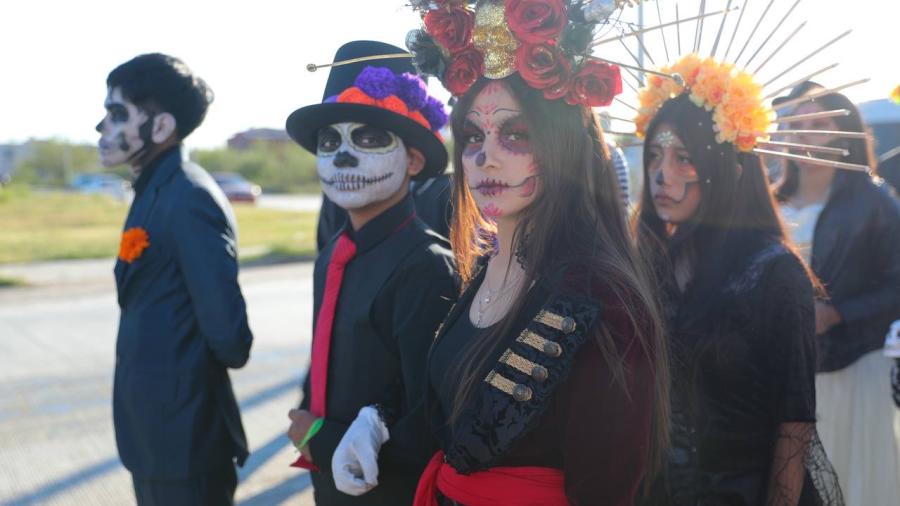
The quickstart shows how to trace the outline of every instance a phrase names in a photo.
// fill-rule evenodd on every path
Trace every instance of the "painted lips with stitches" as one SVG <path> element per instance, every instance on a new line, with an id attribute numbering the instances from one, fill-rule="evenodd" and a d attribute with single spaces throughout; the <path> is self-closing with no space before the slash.
<path id="1" fill-rule="evenodd" d="M 324 184 L 335 187 L 341 191 L 356 191 L 366 186 L 382 182 L 393 176 L 393 173 L 388 173 L 380 176 L 370 177 L 358 174 L 338 172 L 332 178 L 328 179 L 320 177 L 320 181 Z"/>
<path id="2" fill-rule="evenodd" d="M 474 186 L 470 186 L 470 190 L 476 191 L 486 196 L 495 196 L 500 194 L 509 189 L 523 188 L 527 185 L 531 185 L 535 182 L 537 175 L 532 175 L 527 177 L 521 182 L 516 184 L 512 184 L 492 178 L 485 179 Z"/>

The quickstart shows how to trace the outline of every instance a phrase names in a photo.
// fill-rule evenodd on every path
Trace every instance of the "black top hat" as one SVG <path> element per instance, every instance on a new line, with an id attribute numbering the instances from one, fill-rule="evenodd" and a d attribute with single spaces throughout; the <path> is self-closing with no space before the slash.
<path id="1" fill-rule="evenodd" d="M 411 75 L 415 73 L 410 58 L 398 57 L 394 58 L 375 59 L 332 66 L 323 97 L 323 103 L 303 107 L 291 113 L 286 122 L 286 130 L 293 140 L 312 153 L 316 152 L 318 131 L 325 126 L 343 122 L 357 122 L 384 128 L 399 136 L 406 145 L 420 150 L 425 158 L 424 169 L 413 179 L 422 180 L 444 172 L 449 157 L 438 132 L 448 121 L 441 102 L 426 94 L 420 79 Z M 352 41 L 339 48 L 334 59 L 334 63 L 380 55 L 406 54 L 404 50 L 388 44 L 374 41 Z"/>
<path id="2" fill-rule="evenodd" d="M 823 86 L 813 81 L 808 80 L 799 84 L 793 88 L 791 90 L 787 95 L 777 97 L 772 100 L 772 105 L 776 106 L 782 103 L 805 95 L 810 92 L 825 88 Z"/>

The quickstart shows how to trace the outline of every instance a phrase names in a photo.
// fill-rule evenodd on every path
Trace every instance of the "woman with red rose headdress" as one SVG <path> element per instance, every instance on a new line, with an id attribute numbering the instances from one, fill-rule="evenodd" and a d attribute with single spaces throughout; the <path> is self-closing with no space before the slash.
<path id="1" fill-rule="evenodd" d="M 459 300 L 439 328 L 428 357 L 423 412 L 428 435 L 415 443 L 433 457 L 418 485 L 415 505 L 631 505 L 665 446 L 668 380 L 659 311 L 651 278 L 633 244 L 620 199 L 616 179 L 593 106 L 608 104 L 621 87 L 617 68 L 598 61 L 571 56 L 587 52 L 587 43 L 571 34 L 591 30 L 588 21 L 571 22 L 566 1 L 480 1 L 473 12 L 465 2 L 447 2 L 424 15 L 425 30 L 412 33 L 408 42 L 419 70 L 438 74 L 458 99 L 453 112 L 455 186 L 451 241 L 464 286 Z M 373 451 L 356 451 L 357 464 L 333 470 L 335 476 L 375 466 Z M 342 446 L 366 448 L 367 442 L 344 440 Z"/>

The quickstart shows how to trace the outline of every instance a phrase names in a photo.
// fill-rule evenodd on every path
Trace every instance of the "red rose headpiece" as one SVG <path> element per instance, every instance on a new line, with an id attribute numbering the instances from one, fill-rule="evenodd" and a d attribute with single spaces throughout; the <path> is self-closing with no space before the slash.
<path id="1" fill-rule="evenodd" d="M 424 28 L 411 32 L 407 38 L 407 44 L 418 72 L 437 76 L 454 96 L 462 95 L 482 76 L 492 79 L 501 79 L 517 72 L 528 85 L 543 92 L 547 100 L 565 99 L 571 105 L 607 106 L 622 89 L 619 67 L 589 56 L 594 27 L 623 6 L 638 3 L 633 0 L 463 0 L 419 0 L 410 2 L 414 8 L 422 13 Z"/>

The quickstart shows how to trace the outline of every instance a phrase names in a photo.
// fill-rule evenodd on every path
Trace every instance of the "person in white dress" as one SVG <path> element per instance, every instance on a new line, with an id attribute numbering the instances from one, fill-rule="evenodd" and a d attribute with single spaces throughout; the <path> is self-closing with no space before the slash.
<path id="1" fill-rule="evenodd" d="M 900 504 L 900 412 L 891 401 L 890 379 L 892 360 L 884 355 L 882 348 L 891 323 L 900 317 L 900 212 L 900 205 L 875 174 L 874 159 L 868 139 L 818 133 L 798 136 L 791 142 L 842 149 L 847 156 L 834 155 L 836 160 L 870 166 L 872 173 L 855 172 L 799 162 L 788 162 L 775 189 L 785 222 L 802 255 L 822 282 L 828 293 L 828 299 L 817 301 L 815 306 L 818 341 L 818 372 L 816 380 L 818 425 L 822 442 L 836 471 L 848 506 Z M 799 115 L 842 109 L 849 111 L 848 116 L 827 118 L 817 117 L 789 123 L 791 130 L 866 132 L 865 127 L 855 106 L 843 95 L 832 93 L 797 105 L 790 114 Z M 789 98 L 804 97 L 810 91 L 804 90 Z"/>

